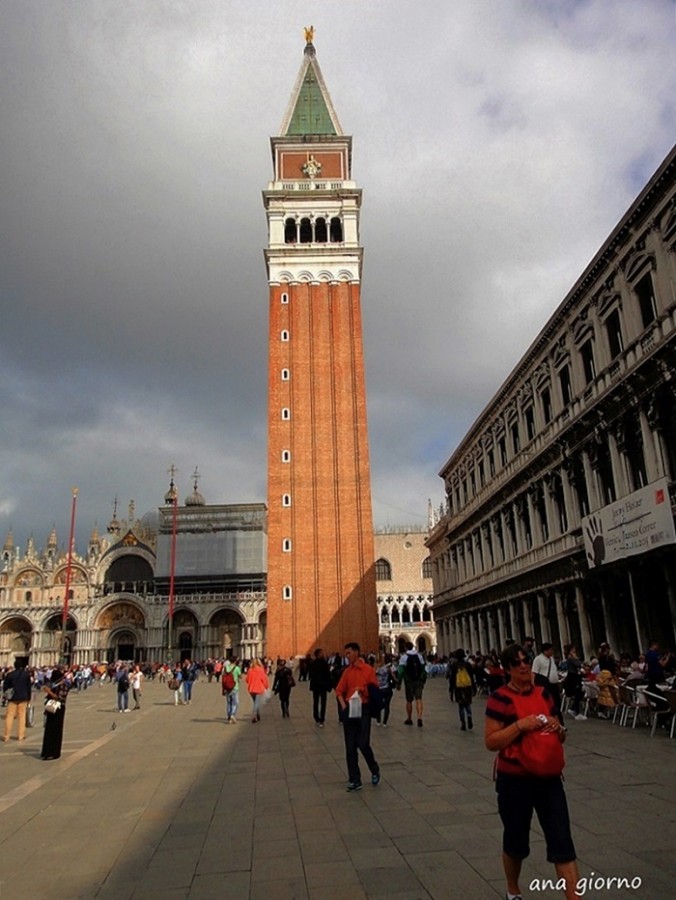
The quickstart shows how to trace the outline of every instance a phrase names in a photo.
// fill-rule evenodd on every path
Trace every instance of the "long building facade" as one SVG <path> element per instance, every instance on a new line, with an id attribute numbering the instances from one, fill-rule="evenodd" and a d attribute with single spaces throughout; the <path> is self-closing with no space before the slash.
<path id="1" fill-rule="evenodd" d="M 0 559 L 0 668 L 22 658 L 34 666 L 51 665 L 63 659 L 78 665 L 124 660 L 153 663 L 179 659 L 248 658 L 267 656 L 267 509 L 262 503 L 207 505 L 195 482 L 193 492 L 174 508 L 173 483 L 157 511 L 136 518 L 132 501 L 126 518 L 117 518 L 117 504 L 104 536 L 95 527 L 84 552 L 72 554 L 68 605 L 64 647 L 63 604 L 69 555 L 53 528 L 44 547 L 39 549 L 31 536 L 23 549 L 16 545 L 11 531 L 6 537 Z M 430 562 L 425 544 L 426 529 L 389 527 L 375 530 L 379 647 L 382 652 L 397 653 L 408 639 L 427 655 L 436 651 Z M 342 648 L 327 645 L 328 653 Z"/>
<path id="2" fill-rule="evenodd" d="M 275 656 L 305 655 L 317 647 L 342 647 L 347 640 L 356 640 L 367 650 L 378 650 L 378 636 L 368 440 L 360 300 L 362 254 L 359 238 L 361 190 L 352 179 L 352 139 L 342 131 L 316 58 L 311 29 L 307 30 L 303 61 L 279 135 L 271 139 L 274 175 L 263 195 L 268 224 L 268 245 L 265 255 L 269 285 L 268 496 L 268 651 Z"/>
<path id="3" fill-rule="evenodd" d="M 0 666 L 9 665 L 21 657 L 34 666 L 52 665 L 62 660 L 79 665 L 118 660 L 154 662 L 190 658 L 241 657 L 247 659 L 264 654 L 266 618 L 265 585 L 266 553 L 266 510 L 264 504 L 207 505 L 196 488 L 175 510 L 171 491 L 158 511 L 136 519 L 132 501 L 127 518 L 118 519 L 115 511 L 103 537 L 94 528 L 85 553 L 72 553 L 68 580 L 68 555 L 53 529 L 44 548 L 39 550 L 31 537 L 23 553 L 9 532 L 2 550 L 0 569 Z M 70 581 L 65 631 L 62 626 L 66 582 Z"/>
<path id="4" fill-rule="evenodd" d="M 676 147 L 650 180 L 439 473 L 445 484 L 446 507 L 428 536 L 434 586 L 434 609 L 440 654 L 460 647 L 485 652 L 527 635 L 554 643 L 560 653 L 566 643 L 575 643 L 588 659 L 604 639 L 618 652 L 638 653 L 655 637 L 663 647 L 676 647 L 676 550 L 673 518 L 676 488 Z"/>

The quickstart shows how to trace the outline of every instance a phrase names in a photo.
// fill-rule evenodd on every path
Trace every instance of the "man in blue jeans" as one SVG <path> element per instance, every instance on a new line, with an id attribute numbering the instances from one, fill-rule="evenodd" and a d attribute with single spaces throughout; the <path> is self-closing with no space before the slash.
<path id="1" fill-rule="evenodd" d="M 239 683 L 241 676 L 241 669 L 236 660 L 227 660 L 224 665 L 221 679 L 222 693 L 226 701 L 226 724 L 232 724 L 236 723 L 236 716 L 238 709 L 238 693 Z"/>

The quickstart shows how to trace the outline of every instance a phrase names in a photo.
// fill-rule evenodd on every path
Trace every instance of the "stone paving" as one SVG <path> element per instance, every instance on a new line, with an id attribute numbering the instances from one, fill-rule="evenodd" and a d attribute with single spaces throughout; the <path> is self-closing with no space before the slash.
<path id="1" fill-rule="evenodd" d="M 475 731 L 461 733 L 442 678 L 428 681 L 424 728 L 404 726 L 403 694 L 394 697 L 390 727 L 372 729 L 372 744 L 382 769 L 382 784 L 347 795 L 343 739 L 331 694 L 326 727 L 319 730 L 311 719 L 311 696 L 302 682 L 292 693 L 290 719 L 282 719 L 275 698 L 264 708 L 261 723 L 250 725 L 250 700 L 244 691 L 237 725 L 225 726 L 219 685 L 196 683 L 192 705 L 176 708 L 166 685 L 145 684 L 142 710 L 123 714 L 115 712 L 115 691 L 111 686 L 93 687 L 68 699 L 63 758 L 53 762 L 40 761 L 41 722 L 27 732 L 27 742 L 0 745 L 0 900 L 26 900 L 90 898 L 172 900 L 323 898 L 421 900 L 426 897 L 483 900 L 505 896 L 501 865 L 501 829 L 495 807 L 491 755 L 483 748 L 483 697 L 475 702 Z M 622 728 L 600 720 L 570 720 L 566 785 L 582 877 L 594 876 L 598 889 L 586 888 L 586 897 L 670 898 L 676 896 L 676 741 L 661 733 L 651 739 L 646 727 Z M 524 898 L 562 897 L 535 880 L 555 878 L 536 829 L 522 879 Z M 597 878 L 641 879 L 637 889 L 605 888 Z"/>

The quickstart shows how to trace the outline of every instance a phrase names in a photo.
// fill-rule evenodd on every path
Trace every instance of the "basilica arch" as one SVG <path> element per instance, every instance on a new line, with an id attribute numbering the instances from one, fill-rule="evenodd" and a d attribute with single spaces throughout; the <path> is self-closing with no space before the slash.
<path id="1" fill-rule="evenodd" d="M 97 616 L 95 624 L 98 641 L 98 659 L 110 662 L 120 659 L 128 662 L 139 661 L 145 658 L 146 642 L 146 621 L 144 613 L 132 598 L 126 596 L 117 598 L 106 606 Z"/>
<path id="2" fill-rule="evenodd" d="M 178 648 L 178 658 L 182 660 L 198 658 L 201 654 L 199 650 L 199 640 L 200 632 L 198 619 L 191 609 L 181 607 L 174 612 L 172 623 L 172 634 L 169 645 L 173 648 Z"/>
<path id="3" fill-rule="evenodd" d="M 73 655 L 75 650 L 77 633 L 77 623 L 71 615 L 67 616 L 64 636 L 62 612 L 51 614 L 44 623 L 42 641 L 42 650 L 49 652 L 52 663 L 61 662 L 70 665 L 73 661 Z"/>
<path id="4" fill-rule="evenodd" d="M 16 658 L 27 660 L 33 643 L 33 627 L 29 620 L 21 616 L 14 616 L 4 620 L 0 625 L 0 652 L 3 664 L 13 665 Z"/>
<path id="5" fill-rule="evenodd" d="M 231 608 L 219 610 L 212 615 L 207 627 L 207 640 L 205 651 L 207 657 L 218 658 L 237 658 L 242 656 L 242 647 L 244 619 L 240 612 Z"/>

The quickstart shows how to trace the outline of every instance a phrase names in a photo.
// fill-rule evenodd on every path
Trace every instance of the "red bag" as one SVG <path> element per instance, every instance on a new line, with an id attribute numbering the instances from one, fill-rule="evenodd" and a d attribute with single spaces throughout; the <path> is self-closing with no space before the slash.
<path id="1" fill-rule="evenodd" d="M 511 745 L 514 755 L 528 773 L 540 777 L 557 777 L 561 775 L 565 764 L 563 747 L 558 735 L 554 732 L 537 731 L 524 732 L 521 737 Z M 526 695 L 509 692 L 519 719 L 532 714 L 549 714 L 549 708 L 542 695 L 542 689 L 535 686 L 532 692 Z"/>

